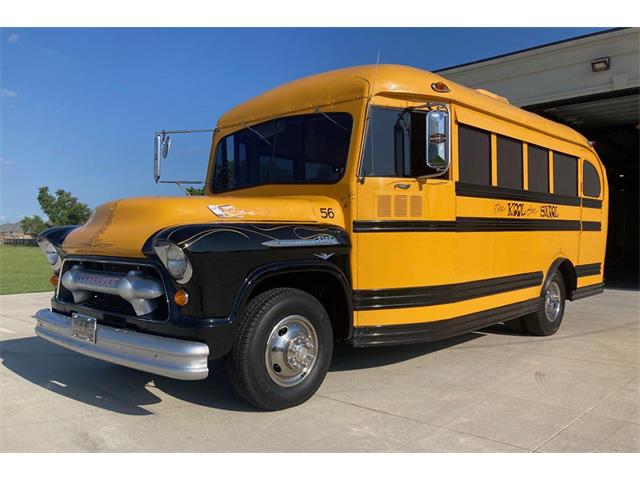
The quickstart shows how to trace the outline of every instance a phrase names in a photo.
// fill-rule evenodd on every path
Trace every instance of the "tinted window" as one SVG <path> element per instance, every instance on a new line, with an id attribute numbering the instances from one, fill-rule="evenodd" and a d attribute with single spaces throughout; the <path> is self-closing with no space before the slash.
<path id="1" fill-rule="evenodd" d="M 343 176 L 346 166 L 352 127 L 352 117 L 346 113 L 329 113 L 292 116 L 268 121 L 238 131 L 220 140 L 217 146 L 213 185 L 213 191 L 217 192 L 272 183 L 278 184 L 297 183 L 335 183 Z"/>
<path id="2" fill-rule="evenodd" d="M 548 150 L 538 147 L 532 145 L 528 145 L 528 190 L 537 192 L 549 193 L 549 173 Z"/>
<path id="3" fill-rule="evenodd" d="M 373 108 L 370 114 L 365 145 L 362 168 L 362 176 L 391 177 L 402 177 L 408 174 L 409 168 L 405 161 L 406 151 L 403 140 L 406 126 L 402 125 L 402 111 L 394 109 L 378 108 Z"/>
<path id="4" fill-rule="evenodd" d="M 575 157 L 556 152 L 553 152 L 553 163 L 554 193 L 557 194 L 571 196 L 577 196 L 577 186 L 578 182 L 577 167 L 577 158 Z"/>
<path id="5" fill-rule="evenodd" d="M 371 110 L 365 142 L 365 146 L 361 171 L 362 176 L 389 177 L 415 177 L 437 173 L 426 165 L 426 112 L 411 111 L 378 107 Z"/>
<path id="6" fill-rule="evenodd" d="M 585 196 L 596 197 L 600 197 L 600 182 L 598 173 L 594 166 L 586 160 L 583 164 L 583 193 Z"/>
<path id="7" fill-rule="evenodd" d="M 491 140 L 490 133 L 485 131 L 463 125 L 458 125 L 458 132 L 459 182 L 461 182 L 485 185 L 491 185 Z"/>
<path id="8" fill-rule="evenodd" d="M 522 144 L 522 142 L 505 137 L 497 136 L 497 168 L 498 186 L 503 187 L 517 189 L 523 189 Z"/>

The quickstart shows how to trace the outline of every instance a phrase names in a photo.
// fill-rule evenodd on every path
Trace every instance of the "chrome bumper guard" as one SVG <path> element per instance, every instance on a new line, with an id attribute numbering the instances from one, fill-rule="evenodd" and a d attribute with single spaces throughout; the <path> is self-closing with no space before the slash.
<path id="1" fill-rule="evenodd" d="M 48 309 L 43 309 L 36 313 L 37 325 L 35 329 L 36 334 L 46 340 L 82 354 L 116 364 L 172 378 L 186 380 L 197 380 L 206 378 L 208 374 L 207 364 L 209 349 L 205 343 L 169 338 L 101 325 L 96 326 L 96 344 L 73 337 L 70 317 L 56 313 Z"/>
<path id="2" fill-rule="evenodd" d="M 129 302 L 138 317 L 153 312 L 157 307 L 156 299 L 165 294 L 164 285 L 157 279 L 143 275 L 140 271 L 132 270 L 126 274 L 111 272 L 101 272 L 88 270 L 76 264 L 62 275 L 61 282 L 64 287 L 72 293 L 75 303 L 80 303 L 90 298 L 93 292 L 100 292 L 119 296 Z"/>

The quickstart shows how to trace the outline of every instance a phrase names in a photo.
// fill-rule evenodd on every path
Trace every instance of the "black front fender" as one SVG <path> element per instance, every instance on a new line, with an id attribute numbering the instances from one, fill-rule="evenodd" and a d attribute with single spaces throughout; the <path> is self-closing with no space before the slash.
<path id="1" fill-rule="evenodd" d="M 259 277 L 297 269 L 322 270 L 339 276 L 342 283 L 350 284 L 349 262 L 350 242 L 346 231 L 334 225 L 300 224 L 272 224 L 218 223 L 177 226 L 162 230 L 153 235 L 145 244 L 144 252 L 147 256 L 156 257 L 152 247 L 159 242 L 170 242 L 182 247 L 192 265 L 194 274 L 185 286 L 190 295 L 190 303 L 183 308 L 184 313 L 195 317 L 212 318 L 232 318 L 246 302 Z"/>

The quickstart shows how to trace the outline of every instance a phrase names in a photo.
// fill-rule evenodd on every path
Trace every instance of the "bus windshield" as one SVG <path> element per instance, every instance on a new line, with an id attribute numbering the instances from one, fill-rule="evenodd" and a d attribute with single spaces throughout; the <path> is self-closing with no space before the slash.
<path id="1" fill-rule="evenodd" d="M 267 184 L 329 184 L 338 182 L 344 174 L 346 166 L 353 121 L 349 113 L 315 113 L 274 119 L 238 131 L 221 139 L 217 146 L 212 187 L 214 193 Z"/>

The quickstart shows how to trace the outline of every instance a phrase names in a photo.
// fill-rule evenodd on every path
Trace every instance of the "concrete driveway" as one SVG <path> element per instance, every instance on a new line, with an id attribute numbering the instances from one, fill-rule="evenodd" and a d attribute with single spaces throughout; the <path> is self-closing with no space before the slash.
<path id="1" fill-rule="evenodd" d="M 227 381 L 221 361 L 215 363 L 209 379 L 196 382 L 180 382 L 93 360 L 35 338 L 33 312 L 48 305 L 49 293 L 0 296 L 0 451 L 46 452 L 159 451 L 329 451 L 336 452 L 381 451 L 461 452 L 592 451 L 640 451 L 640 293 L 609 290 L 602 295 L 568 304 L 564 322 L 558 334 L 547 339 L 516 335 L 494 328 L 428 345 L 359 350 L 338 346 L 330 372 L 317 395 L 304 405 L 281 412 L 258 412 L 238 398 Z"/>

